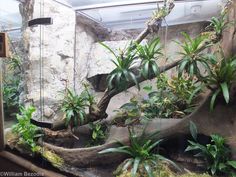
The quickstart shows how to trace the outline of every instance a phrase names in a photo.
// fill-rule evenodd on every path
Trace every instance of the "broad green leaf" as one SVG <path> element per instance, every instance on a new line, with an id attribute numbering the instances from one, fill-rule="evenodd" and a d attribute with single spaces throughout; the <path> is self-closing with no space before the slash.
<path id="1" fill-rule="evenodd" d="M 144 167 L 148 175 L 148 177 L 154 177 L 154 175 L 150 166 L 150 165 L 147 164 L 149 163 L 144 162 Z"/>
<path id="2" fill-rule="evenodd" d="M 131 171 L 131 176 L 134 177 L 135 177 L 140 163 L 141 159 L 139 157 L 135 157 L 133 167 Z"/>
<path id="3" fill-rule="evenodd" d="M 231 166 L 232 168 L 236 169 L 236 161 L 227 161 L 227 164 Z"/>
<path id="4" fill-rule="evenodd" d="M 218 89 L 213 93 L 210 103 L 210 110 L 213 111 L 215 102 L 216 101 L 216 97 L 219 95 L 220 91 L 220 89 Z"/>
<path id="5" fill-rule="evenodd" d="M 195 126 L 195 122 L 194 124 L 191 120 L 190 123 L 190 132 L 194 140 L 197 141 L 197 133 L 198 135 L 196 124 Z"/>
<path id="6" fill-rule="evenodd" d="M 132 156 L 132 155 L 133 154 L 128 151 L 124 149 L 118 148 L 111 148 L 103 150 L 97 153 L 100 153 L 98 154 L 111 153 L 124 153 L 129 155 Z"/>
<path id="7" fill-rule="evenodd" d="M 229 104 L 229 90 L 228 86 L 226 82 L 220 84 L 224 98 L 227 104 L 228 102 Z"/>
<path id="8" fill-rule="evenodd" d="M 147 86 L 143 87 L 144 90 L 148 92 L 152 91 L 152 86 L 150 85 L 151 86 Z"/>

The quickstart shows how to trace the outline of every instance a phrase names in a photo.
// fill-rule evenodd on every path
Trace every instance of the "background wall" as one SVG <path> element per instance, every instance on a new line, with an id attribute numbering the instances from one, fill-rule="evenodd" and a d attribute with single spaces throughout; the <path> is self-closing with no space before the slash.
<path id="1" fill-rule="evenodd" d="M 57 119 L 58 113 L 58 109 L 62 95 L 61 91 L 62 91 L 67 87 L 73 86 L 74 74 L 74 52 L 75 30 L 75 13 L 72 9 L 51 0 L 44 1 L 42 5 L 39 0 L 22 3 L 21 12 L 23 19 L 23 35 L 25 46 L 24 73 L 24 82 L 25 88 L 21 98 L 23 103 L 30 104 L 34 104 L 38 109 L 40 104 L 40 58 L 42 58 L 43 64 L 42 70 L 43 74 L 43 87 L 44 87 L 42 95 L 44 99 L 44 117 L 52 119 L 52 118 Z M 48 26 L 27 27 L 26 24 L 29 19 L 44 17 L 53 17 L 53 24 Z M 39 119 L 39 112 L 34 116 Z"/>

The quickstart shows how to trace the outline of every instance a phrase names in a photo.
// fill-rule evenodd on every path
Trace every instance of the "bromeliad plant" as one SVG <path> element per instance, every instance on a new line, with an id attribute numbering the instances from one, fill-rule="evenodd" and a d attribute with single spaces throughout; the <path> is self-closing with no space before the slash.
<path id="1" fill-rule="evenodd" d="M 211 138 L 211 143 L 209 144 L 203 145 L 197 142 L 197 129 L 195 124 L 191 122 L 190 123 L 190 131 L 194 140 L 195 141 L 187 141 L 189 142 L 189 146 L 187 147 L 185 151 L 188 152 L 188 151 L 192 151 L 196 152 L 195 156 L 203 158 L 206 161 L 208 170 L 209 170 L 210 174 L 215 175 L 223 175 L 221 174 L 229 175 L 233 177 L 235 177 L 236 175 L 236 161 L 234 161 L 230 160 L 230 150 L 226 144 L 226 140 L 222 137 L 218 135 L 215 134 L 210 136 Z"/>
<path id="2" fill-rule="evenodd" d="M 158 55 L 162 55 L 161 50 L 162 48 L 160 43 L 160 39 L 158 38 L 156 38 L 149 43 L 145 45 L 143 45 L 137 44 L 136 47 L 138 54 L 139 58 L 142 60 L 141 63 L 141 73 L 145 78 L 149 78 L 149 76 L 153 74 L 157 76 L 159 73 L 159 68 L 156 62 L 157 57 Z"/>
<path id="3" fill-rule="evenodd" d="M 67 126 L 71 126 L 69 127 L 77 126 L 81 124 L 85 121 L 86 117 L 86 113 L 85 110 L 88 105 L 87 103 L 87 99 L 78 95 L 72 91 L 68 89 L 67 88 L 65 98 L 63 99 L 62 106 L 61 108 L 64 113 L 65 111 L 66 125 Z"/>
<path id="4" fill-rule="evenodd" d="M 91 106 L 95 104 L 96 102 L 94 95 L 92 94 L 89 88 L 89 85 L 87 84 L 83 84 L 84 88 L 84 89 L 81 94 L 80 96 L 82 96 L 80 97 L 87 101 L 88 105 Z"/>
<path id="5" fill-rule="evenodd" d="M 79 96 L 78 94 L 77 94 L 73 91 L 67 88 L 66 89 L 65 95 L 63 101 L 61 105 L 61 110 L 65 113 L 65 117 L 66 121 L 65 123 L 67 127 L 71 128 L 75 126 L 83 125 L 87 117 L 86 110 L 87 109 L 92 106 L 96 102 L 94 96 L 90 93 L 89 86 L 86 84 L 84 84 L 84 89 Z"/>
<path id="6" fill-rule="evenodd" d="M 134 82 L 136 85 L 139 90 L 139 85 L 138 83 L 135 75 L 131 69 L 132 64 L 133 64 L 136 57 L 136 52 L 137 51 L 133 50 L 133 46 L 132 43 L 125 49 L 124 50 L 120 50 L 120 53 L 118 54 L 115 53 L 110 47 L 103 43 L 99 43 L 112 53 L 115 59 L 111 60 L 115 65 L 117 67 L 109 74 L 108 79 L 108 88 L 111 89 L 115 87 L 115 88 L 119 89 L 126 88 L 129 82 Z"/>
<path id="7" fill-rule="evenodd" d="M 236 57 L 231 57 L 233 58 L 223 58 L 213 69 L 213 71 L 211 71 L 208 77 L 206 77 L 204 81 L 209 88 L 213 91 L 213 93 L 210 104 L 210 109 L 213 110 L 216 99 L 220 94 L 222 94 L 226 103 L 228 104 L 230 100 L 230 94 L 229 94 L 232 84 L 235 83 L 236 79 Z"/>
<path id="8" fill-rule="evenodd" d="M 99 152 L 100 154 L 109 153 L 121 153 L 125 154 L 129 156 L 130 157 L 126 160 L 120 165 L 121 169 L 116 171 L 118 174 L 131 169 L 131 173 L 132 177 L 135 177 L 139 171 L 143 168 L 148 176 L 150 177 L 154 177 L 153 170 L 159 163 L 164 162 L 165 162 L 172 165 L 176 168 L 179 169 L 179 168 L 175 163 L 161 155 L 154 152 L 153 150 L 158 146 L 159 146 L 162 141 L 163 140 L 152 141 L 151 139 L 153 135 L 147 136 L 145 133 L 145 128 L 143 131 L 140 137 L 136 134 L 133 129 L 129 129 L 129 133 L 130 145 L 128 146 L 120 142 L 118 142 L 119 147 L 115 148 L 110 148 Z"/>
<path id="9" fill-rule="evenodd" d="M 220 41 L 218 40 L 222 38 L 223 31 L 227 28 L 232 24 L 231 22 L 227 22 L 227 9 L 223 9 L 219 17 L 212 17 L 210 21 L 210 25 L 206 28 L 208 29 L 208 28 L 215 33 L 216 37 L 217 42 L 218 41 Z"/>
<path id="10" fill-rule="evenodd" d="M 34 153 L 37 149 L 37 147 L 36 140 L 43 135 L 40 128 L 32 124 L 31 125 L 30 119 L 32 118 L 32 114 L 36 111 L 35 107 L 31 106 L 30 106 L 26 108 L 22 107 L 20 109 L 21 114 L 17 114 L 17 119 L 18 123 L 14 125 L 13 126 L 12 128 L 14 133 L 16 133 L 19 137 L 19 144 L 26 144 Z"/>
<path id="11" fill-rule="evenodd" d="M 190 77 L 196 76 L 199 78 L 201 78 L 202 77 L 201 72 L 199 67 L 202 66 L 207 70 L 210 70 L 210 64 L 213 62 L 211 57 L 206 57 L 208 56 L 204 54 L 203 51 L 204 50 L 212 45 L 212 44 L 208 42 L 208 35 L 200 35 L 193 39 L 187 34 L 186 33 L 182 33 L 182 34 L 184 37 L 184 41 L 181 43 L 176 41 L 177 45 L 178 43 L 182 50 L 183 51 L 178 53 L 182 56 L 182 59 L 179 65 L 178 70 L 180 76 L 182 75 L 184 71 L 188 73 Z"/>
<path id="12" fill-rule="evenodd" d="M 144 45 L 137 44 L 133 45 L 132 43 L 124 50 L 117 54 L 109 47 L 105 44 L 103 43 L 99 43 L 111 52 L 115 58 L 111 61 L 115 64 L 116 68 L 109 74 L 108 79 L 108 88 L 110 89 L 115 87 L 116 88 L 121 89 L 127 87 L 128 83 L 133 82 L 135 83 L 139 90 L 139 84 L 137 80 L 137 78 L 134 73 L 131 69 L 132 65 L 138 57 L 139 58 L 141 59 L 141 73 L 145 78 L 149 78 L 150 75 L 158 75 L 159 73 L 159 68 L 156 62 L 156 58 L 157 56 L 162 54 L 161 51 L 160 39 L 158 38 L 157 38 L 153 40 L 148 44 Z"/>

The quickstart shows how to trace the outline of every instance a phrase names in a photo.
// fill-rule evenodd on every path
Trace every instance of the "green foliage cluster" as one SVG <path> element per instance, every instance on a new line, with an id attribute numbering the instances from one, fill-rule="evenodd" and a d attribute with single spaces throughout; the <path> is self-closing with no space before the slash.
<path id="1" fill-rule="evenodd" d="M 178 69 L 181 76 L 184 72 L 188 73 L 191 77 L 196 76 L 199 80 L 203 77 L 199 68 L 202 67 L 208 71 L 210 71 L 212 67 L 213 64 L 213 67 L 216 63 L 216 61 L 214 55 L 209 54 L 203 51 L 213 45 L 215 43 L 219 42 L 222 36 L 223 30 L 227 28 L 231 23 L 227 22 L 226 18 L 227 10 L 225 9 L 224 8 L 219 17 L 213 17 L 210 21 L 210 25 L 206 28 L 215 33 L 215 40 L 208 38 L 211 38 L 211 33 L 207 32 L 200 35 L 192 39 L 188 34 L 184 33 L 182 33 L 182 34 L 184 38 L 183 42 L 177 42 L 182 50 L 182 51 L 178 53 L 182 56 L 182 60 L 181 61 Z"/>
<path id="2" fill-rule="evenodd" d="M 3 88 L 3 99 L 4 109 L 7 117 L 12 115 L 9 114 L 13 114 L 11 112 L 16 109 L 18 109 L 19 105 L 19 94 L 20 96 L 19 89 L 19 85 L 20 81 L 18 77 L 15 78 L 11 77 L 13 78 L 6 78 L 4 79 Z"/>
<path id="3" fill-rule="evenodd" d="M 186 105 L 190 105 L 193 101 L 194 99 L 201 90 L 202 88 L 203 87 L 190 78 L 186 77 L 172 77 L 171 81 L 169 83 L 168 81 L 168 86 L 171 91 L 171 93 L 172 91 L 177 98 L 176 101 L 177 105 L 181 105 L 179 106 L 180 108 L 182 104 L 183 108 Z"/>
<path id="4" fill-rule="evenodd" d="M 19 100 L 20 90 L 20 86 L 21 74 L 20 76 L 21 68 L 21 58 L 18 56 L 13 56 L 5 61 L 5 65 L 7 66 L 6 71 L 7 69 L 7 73 L 3 78 L 3 100 L 5 117 L 14 116 L 19 110 Z"/>
<path id="5" fill-rule="evenodd" d="M 22 144 L 27 145 L 34 153 L 37 149 L 37 146 L 36 141 L 38 138 L 42 136 L 41 129 L 38 127 L 32 124 L 31 125 L 30 119 L 32 118 L 32 114 L 34 113 L 36 109 L 32 106 L 30 106 L 26 108 L 22 107 L 20 107 L 20 114 L 17 114 L 17 119 L 18 123 L 14 125 L 13 125 L 12 129 L 14 133 L 16 133 L 19 137 L 19 144 Z"/>
<path id="6" fill-rule="evenodd" d="M 229 96 L 229 92 L 232 85 L 235 81 L 236 66 L 235 57 L 229 58 L 225 58 L 221 51 L 213 54 L 207 54 L 204 50 L 209 47 L 213 45 L 215 41 L 210 42 L 208 38 L 210 33 L 205 33 L 205 35 L 200 35 L 193 39 L 191 39 L 189 35 L 183 32 L 184 40 L 182 43 L 178 42 L 183 51 L 179 53 L 182 55 L 182 59 L 179 65 L 178 69 L 179 75 L 183 75 L 183 73 L 187 73 L 191 78 L 195 77 L 213 91 L 210 105 L 210 109 L 213 110 L 216 99 L 219 95 L 224 97 L 226 103 L 229 103 L 230 99 Z M 222 31 L 229 26 L 230 23 L 226 22 L 226 11 L 223 11 L 218 18 L 214 17 L 211 19 L 209 27 L 216 33 L 217 38 L 218 42 L 222 35 Z M 206 72 L 203 75 L 203 71 L 200 70 L 200 66 L 204 68 Z"/>
<path id="7" fill-rule="evenodd" d="M 148 99 L 144 100 L 142 108 L 143 107 L 145 115 L 150 118 L 157 117 L 167 118 L 174 117 L 181 117 L 192 112 L 194 108 L 194 106 L 193 101 L 198 94 L 201 90 L 202 89 L 201 85 L 196 84 L 192 79 L 185 77 L 174 77 L 170 80 L 168 80 L 167 76 L 166 76 L 162 74 L 157 78 L 157 90 L 155 91 L 151 91 L 148 95 Z M 148 92 L 147 88 L 146 89 Z"/>
<path id="8" fill-rule="evenodd" d="M 106 137 L 106 127 L 105 127 L 99 122 L 95 123 L 90 123 L 88 124 L 90 129 L 92 132 L 91 136 L 91 140 L 90 145 L 98 145 L 103 143 Z"/>
<path id="9" fill-rule="evenodd" d="M 65 113 L 66 122 L 66 126 L 70 126 L 71 127 L 80 125 L 84 124 L 84 123 L 86 119 L 86 108 L 87 108 L 93 104 L 95 103 L 95 99 L 93 95 L 90 93 L 87 85 L 83 85 L 85 86 L 85 90 L 79 95 L 69 89 L 66 89 L 66 93 L 61 106 L 61 110 Z"/>
<path id="10" fill-rule="evenodd" d="M 140 122 L 141 111 L 139 101 L 134 97 L 130 99 L 130 102 L 125 104 L 121 106 L 119 110 L 114 110 L 117 112 L 116 117 L 112 120 L 112 124 L 118 125 L 119 126 L 123 126 L 132 125 Z"/>
<path id="11" fill-rule="evenodd" d="M 224 30 L 229 27 L 232 23 L 231 22 L 227 22 L 227 9 L 224 8 L 221 12 L 220 16 L 218 18 L 216 17 L 212 17 L 211 21 L 210 19 L 210 25 L 206 28 L 210 28 L 209 29 L 215 32 L 217 39 L 220 39 L 222 37 L 223 31 Z"/>
<path id="12" fill-rule="evenodd" d="M 159 68 L 156 62 L 157 57 L 162 55 L 161 51 L 162 49 L 161 45 L 160 44 L 160 39 L 158 38 L 156 38 L 148 44 L 144 45 L 137 44 L 136 47 L 138 54 L 139 58 L 142 59 L 141 64 L 141 73 L 145 78 L 149 78 L 151 74 L 155 74 L 157 76 L 159 73 Z"/>
<path id="13" fill-rule="evenodd" d="M 135 134 L 133 129 L 129 129 L 129 134 L 130 144 L 129 146 L 119 142 L 116 143 L 120 146 L 119 147 L 106 149 L 98 153 L 121 153 L 125 154 L 129 156 L 129 158 L 124 161 L 118 168 L 116 171 L 117 175 L 118 175 L 127 170 L 127 169 L 131 169 L 131 176 L 134 177 L 136 176 L 139 170 L 144 169 L 143 175 L 144 173 L 150 177 L 154 177 L 153 170 L 153 169 L 157 167 L 159 163 L 165 162 L 172 165 L 176 168 L 179 169 L 179 168 L 175 163 L 161 155 L 153 151 L 155 147 L 159 146 L 162 141 L 163 140 L 152 141 L 151 139 L 154 134 L 149 136 L 144 133 L 145 129 L 144 130 L 140 136 L 139 137 L 136 133 Z"/>
<path id="14" fill-rule="evenodd" d="M 143 120 L 152 119 L 157 117 L 162 118 L 180 118 L 192 112 L 195 106 L 194 101 L 195 97 L 202 91 L 202 86 L 196 83 L 189 78 L 179 77 L 173 77 L 170 81 L 167 76 L 163 74 L 157 77 L 156 89 L 154 92 L 151 86 L 145 86 L 143 89 L 148 93 L 147 98 L 143 99 L 144 100 L 139 101 L 135 98 L 130 99 L 130 102 L 125 104 L 119 108 L 117 115 L 112 124 L 121 125 L 128 125 L 138 123 Z"/>
<path id="15" fill-rule="evenodd" d="M 153 91 L 148 94 L 148 98 L 143 100 L 141 104 L 141 108 L 144 114 L 144 118 L 150 119 L 157 118 L 171 118 L 176 117 L 175 113 L 177 113 L 178 109 L 177 105 L 174 104 L 174 100 L 173 93 L 171 96 L 171 92 L 169 93 L 165 92 Z"/>
<path id="16" fill-rule="evenodd" d="M 200 66 L 207 70 L 210 70 L 211 64 L 215 62 L 209 55 L 203 52 L 204 50 L 212 45 L 212 43 L 209 43 L 209 39 L 208 41 L 209 36 L 207 35 L 201 35 L 196 37 L 192 39 L 187 33 L 181 33 L 184 37 L 184 41 L 182 42 L 177 42 L 181 48 L 183 50 L 182 51 L 178 53 L 182 56 L 182 59 L 179 65 L 178 72 L 179 70 L 179 75 L 181 75 L 185 72 L 189 74 L 190 77 L 198 76 L 196 77 L 200 78 L 202 77 L 200 69 Z"/>
<path id="17" fill-rule="evenodd" d="M 145 45 L 135 44 L 131 42 L 128 47 L 123 50 L 120 50 L 120 53 L 118 54 L 110 48 L 110 47 L 103 43 L 99 43 L 103 46 L 109 51 L 113 54 L 114 58 L 112 61 L 115 65 L 117 67 L 109 74 L 108 79 L 108 88 L 110 89 L 115 88 L 120 89 L 127 88 L 129 83 L 130 83 L 134 82 L 139 90 L 139 84 L 137 78 L 141 75 L 145 77 L 145 78 L 149 78 L 152 74 L 157 75 L 159 74 L 159 67 L 157 66 L 156 59 L 160 54 L 161 56 L 161 50 L 160 39 L 156 38 L 149 43 Z M 134 75 L 136 74 L 132 71 L 132 65 L 138 60 L 136 59 L 141 59 L 141 70 L 138 75 Z"/>
<path id="18" fill-rule="evenodd" d="M 222 137 L 216 134 L 212 135 L 211 136 L 211 143 L 209 144 L 203 145 L 197 142 L 197 129 L 195 125 L 196 124 L 191 123 L 190 126 L 190 130 L 193 137 L 194 141 L 187 141 L 189 142 L 189 146 L 187 147 L 185 151 L 191 151 L 196 152 L 195 156 L 203 158 L 207 163 L 207 167 L 209 171 L 212 175 L 220 175 L 224 174 L 225 175 L 229 175 L 233 177 L 236 176 L 236 161 L 234 161 L 230 160 L 230 149 L 226 144 L 226 140 Z"/>
<path id="19" fill-rule="evenodd" d="M 112 55 L 113 53 L 114 59 L 110 61 L 112 61 L 116 67 L 109 75 L 107 79 L 108 79 L 108 88 L 111 89 L 115 86 L 116 88 L 121 89 L 127 87 L 127 84 L 130 82 L 134 82 L 139 89 L 139 85 L 135 76 L 135 75 L 131 69 L 132 65 L 133 64 L 136 57 L 136 53 L 138 53 L 134 50 L 133 49 L 133 45 L 132 43 L 126 48 L 122 51 L 121 49 L 118 55 L 117 53 L 116 55 L 115 51 L 114 51 L 105 44 L 103 43 L 99 43 L 111 52 Z"/>
<path id="20" fill-rule="evenodd" d="M 223 96 L 226 103 L 229 103 L 230 99 L 230 95 L 229 92 L 232 85 L 236 80 L 236 57 L 231 57 L 233 58 L 224 58 L 211 70 L 209 75 L 204 79 L 204 81 L 209 88 L 213 91 L 213 93 L 210 105 L 211 110 L 213 110 L 213 109 L 215 102 L 217 96 L 221 94 Z"/>

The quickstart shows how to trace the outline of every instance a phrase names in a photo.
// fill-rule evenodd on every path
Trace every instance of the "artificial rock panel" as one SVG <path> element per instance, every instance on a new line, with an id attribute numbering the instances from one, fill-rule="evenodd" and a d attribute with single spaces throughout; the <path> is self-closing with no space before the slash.
<path id="1" fill-rule="evenodd" d="M 25 50 L 26 56 L 24 60 L 24 83 L 25 87 L 24 92 L 21 97 L 24 103 L 34 104 L 39 111 L 40 99 L 40 57 L 42 60 L 42 74 L 43 85 L 42 96 L 44 99 L 44 117 L 49 118 L 55 118 L 58 107 L 62 98 L 61 92 L 67 87 L 73 87 L 74 71 L 74 52 L 75 30 L 75 13 L 72 9 L 62 5 L 52 0 L 42 1 L 36 0 L 31 2 L 31 7 L 27 3 L 22 3 L 21 12 L 23 19 L 29 20 L 27 16 L 31 18 L 48 17 L 53 17 L 53 24 L 48 26 L 23 27 L 23 34 L 25 45 Z M 35 118 L 38 119 L 40 115 L 36 114 Z M 23 24 L 27 22 L 26 20 Z"/>

